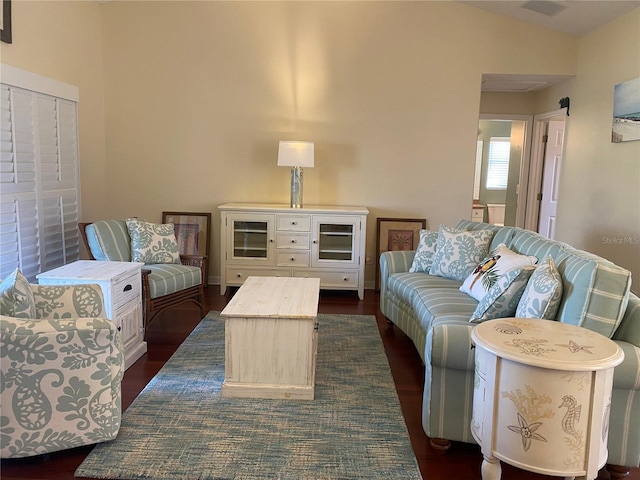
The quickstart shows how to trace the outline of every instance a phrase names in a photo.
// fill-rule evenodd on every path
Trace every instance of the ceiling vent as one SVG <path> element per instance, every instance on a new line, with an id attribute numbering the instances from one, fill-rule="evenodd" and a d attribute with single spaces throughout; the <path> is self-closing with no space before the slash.
<path id="1" fill-rule="evenodd" d="M 546 0 L 530 0 L 521 7 L 547 16 L 552 17 L 559 13 L 568 7 L 552 1 Z"/>

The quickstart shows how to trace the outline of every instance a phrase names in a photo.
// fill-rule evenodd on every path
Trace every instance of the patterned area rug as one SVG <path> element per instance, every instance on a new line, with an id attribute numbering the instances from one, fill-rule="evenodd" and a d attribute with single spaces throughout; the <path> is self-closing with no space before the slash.
<path id="1" fill-rule="evenodd" d="M 378 479 L 421 480 L 389 368 L 374 316 L 320 315 L 315 397 L 312 401 L 221 398 L 220 391 L 224 376 L 224 323 L 215 312 L 210 312 L 124 413 L 120 433 L 114 441 L 97 445 L 75 472 L 76 477 L 119 479 L 255 480 L 260 479 L 295 480 Z"/>

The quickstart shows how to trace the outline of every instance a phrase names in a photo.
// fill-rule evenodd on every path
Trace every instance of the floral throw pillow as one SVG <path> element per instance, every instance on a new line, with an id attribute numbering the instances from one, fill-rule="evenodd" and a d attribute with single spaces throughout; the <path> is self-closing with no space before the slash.
<path id="1" fill-rule="evenodd" d="M 533 273 L 525 289 L 516 311 L 516 317 L 523 318 L 536 318 L 554 320 L 558 310 L 562 296 L 563 290 L 562 278 L 551 256 L 547 256 L 543 260 L 537 267 Z"/>
<path id="2" fill-rule="evenodd" d="M 512 317 L 515 313 L 521 297 L 526 287 L 528 281 L 535 269 L 532 265 L 509 270 L 499 278 L 479 303 L 476 309 L 470 318 L 470 322 L 475 323 L 479 323 L 483 321 L 497 318 Z"/>
<path id="3" fill-rule="evenodd" d="M 436 251 L 433 257 L 429 273 L 433 275 L 460 281 L 464 281 L 482 259 L 487 256 L 489 245 L 494 233 L 490 230 L 460 231 L 441 225 L 439 230 Z"/>
<path id="4" fill-rule="evenodd" d="M 479 301 L 487 294 L 489 290 L 502 275 L 508 271 L 515 268 L 535 265 L 537 262 L 537 257 L 518 254 L 512 251 L 502 242 L 481 262 L 465 280 L 460 290 Z"/>
<path id="5" fill-rule="evenodd" d="M 131 247 L 132 261 L 137 262 L 143 262 L 146 264 L 177 264 L 181 263 L 173 224 L 153 224 L 142 220 L 130 218 L 126 220 L 127 227 L 131 240 Z"/>
<path id="6" fill-rule="evenodd" d="M 19 269 L 16 269 L 6 278 L 0 284 L 0 314 L 10 316 L 16 318 L 21 318 L 36 319 L 36 308 L 34 296 L 29 283 Z"/>
<path id="7" fill-rule="evenodd" d="M 438 236 L 438 232 L 421 229 L 420 234 L 419 243 L 411 266 L 408 272 L 422 272 L 429 273 L 432 263 L 432 259 L 436 251 L 436 247 Z"/>

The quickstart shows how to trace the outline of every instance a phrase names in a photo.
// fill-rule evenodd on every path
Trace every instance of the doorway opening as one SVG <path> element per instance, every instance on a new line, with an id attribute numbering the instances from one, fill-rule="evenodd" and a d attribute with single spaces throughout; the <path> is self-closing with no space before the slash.
<path id="1" fill-rule="evenodd" d="M 524 226 L 530 152 L 531 127 L 533 117 L 528 115 L 497 115 L 481 114 L 478 127 L 478 147 L 477 151 L 472 212 L 472 219 L 501 225 Z"/>

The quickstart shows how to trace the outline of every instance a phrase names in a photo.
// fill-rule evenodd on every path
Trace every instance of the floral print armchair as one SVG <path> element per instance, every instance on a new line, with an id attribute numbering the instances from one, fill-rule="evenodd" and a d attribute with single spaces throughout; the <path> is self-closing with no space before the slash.
<path id="1" fill-rule="evenodd" d="M 29 284 L 18 270 L 0 284 L 0 362 L 1 366 L 0 389 L 0 452 L 2 458 L 27 457 L 114 439 L 120 429 L 121 413 L 121 382 L 124 372 L 123 349 L 120 333 L 114 323 L 105 318 L 102 293 L 98 285 L 42 286 Z"/>

